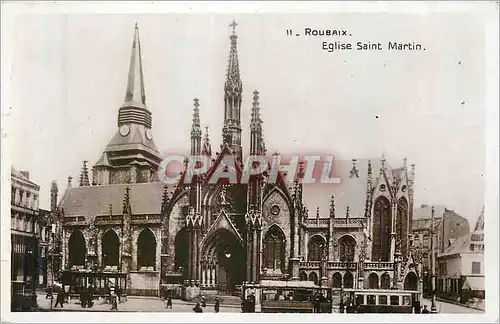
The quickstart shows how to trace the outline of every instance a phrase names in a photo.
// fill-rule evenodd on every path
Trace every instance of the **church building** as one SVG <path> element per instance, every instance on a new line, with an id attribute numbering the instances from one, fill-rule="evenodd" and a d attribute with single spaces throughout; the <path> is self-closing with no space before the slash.
<path id="1" fill-rule="evenodd" d="M 118 109 L 117 131 L 90 170 L 85 161 L 78 183 L 74 186 L 70 177 L 62 197 L 54 197 L 58 190 L 53 190 L 52 201 L 58 201 L 55 214 L 62 224 L 59 233 L 61 240 L 62 268 L 73 273 L 100 273 L 125 279 L 127 294 L 158 296 L 165 288 L 188 300 L 200 295 L 239 295 L 245 287 L 253 287 L 255 293 L 263 282 L 276 281 L 307 282 L 314 286 L 348 289 L 392 289 L 421 290 L 420 256 L 412 247 L 411 232 L 415 170 L 404 161 L 400 168 L 391 168 L 384 158 L 335 161 L 335 172 L 342 182 L 328 185 L 321 192 L 329 209 L 310 212 L 304 203 L 308 185 L 301 183 L 303 163 L 298 172 L 298 179 L 290 183 L 281 173 L 272 183 L 266 173 L 250 176 L 248 183 L 233 183 L 222 177 L 214 184 L 208 180 L 219 172 L 225 173 L 230 166 L 223 163 L 226 155 L 234 158 L 234 172 L 240 180 L 244 165 L 244 154 L 266 156 L 263 123 L 260 114 L 259 91 L 252 91 L 252 102 L 242 102 L 244 88 L 238 60 L 236 25 L 233 21 L 227 71 L 220 111 L 223 115 L 222 142 L 220 152 L 213 154 L 209 137 L 202 132 L 199 112 L 200 100 L 194 98 L 192 126 L 190 132 L 190 155 L 209 157 L 211 165 L 206 173 L 195 175 L 188 184 L 183 173 L 177 185 L 167 185 L 160 181 L 157 173 L 162 158 L 154 142 L 152 110 L 147 106 L 138 26 L 135 30 L 124 104 Z M 250 140 L 246 150 L 242 141 L 241 109 L 251 110 Z"/>

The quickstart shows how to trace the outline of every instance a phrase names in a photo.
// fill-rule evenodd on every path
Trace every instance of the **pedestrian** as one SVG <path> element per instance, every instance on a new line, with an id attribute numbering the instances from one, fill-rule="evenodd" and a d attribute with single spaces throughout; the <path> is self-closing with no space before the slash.
<path id="1" fill-rule="evenodd" d="M 60 304 L 62 309 L 63 307 L 63 303 L 65 298 L 64 294 L 65 294 L 63 289 L 59 289 L 61 290 L 57 292 L 56 299 L 56 304 L 54 306 L 55 309 L 59 303 Z"/>
<path id="2" fill-rule="evenodd" d="M 169 295 L 167 298 L 167 302 L 166 307 L 172 309 L 172 297 Z"/>
<path id="3" fill-rule="evenodd" d="M 423 308 L 422 312 L 420 313 L 425 314 L 429 314 L 430 313 L 428 309 L 427 310 L 427 305 L 424 305 Z"/>
<path id="4" fill-rule="evenodd" d="M 86 288 L 85 286 L 81 286 L 80 289 L 80 303 L 82 308 L 85 308 L 86 306 L 86 300 L 87 302 L 86 295 Z"/>
<path id="5" fill-rule="evenodd" d="M 220 302 L 218 298 L 218 297 L 215 298 L 214 309 L 215 313 L 218 313 L 219 311 L 220 306 Z"/>
<path id="6" fill-rule="evenodd" d="M 203 313 L 203 309 L 200 307 L 200 303 L 196 303 L 196 305 L 193 309 L 194 312 L 197 313 Z"/>
<path id="7" fill-rule="evenodd" d="M 110 289 L 110 293 L 111 305 L 112 305 L 111 310 L 117 310 L 117 300 L 114 287 Z"/>
<path id="8" fill-rule="evenodd" d="M 94 303 L 93 301 L 94 297 L 94 288 L 92 284 L 90 285 L 89 286 L 87 296 L 87 301 L 88 305 L 87 306 L 88 308 L 92 308 Z"/>
<path id="9" fill-rule="evenodd" d="M 204 296 L 202 294 L 201 299 L 201 307 L 206 307 L 206 301 Z"/>

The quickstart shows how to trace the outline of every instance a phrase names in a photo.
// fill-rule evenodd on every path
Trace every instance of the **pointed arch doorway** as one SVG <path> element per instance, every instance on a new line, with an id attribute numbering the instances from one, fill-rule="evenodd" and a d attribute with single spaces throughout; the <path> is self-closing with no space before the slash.
<path id="1" fill-rule="evenodd" d="M 236 286 L 241 285 L 245 277 L 245 263 L 246 253 L 240 241 L 235 237 L 233 233 L 225 229 L 220 229 L 212 235 L 206 242 L 202 251 L 202 282 L 211 286 L 215 286 L 221 294 L 231 295 L 236 292 Z"/>

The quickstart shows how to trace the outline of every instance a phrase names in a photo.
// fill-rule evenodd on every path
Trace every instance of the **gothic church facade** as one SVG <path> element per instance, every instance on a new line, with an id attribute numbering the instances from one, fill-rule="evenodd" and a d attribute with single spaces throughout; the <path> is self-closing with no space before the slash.
<path id="1" fill-rule="evenodd" d="M 400 168 L 391 169 L 384 159 L 341 161 L 334 167 L 342 182 L 331 187 L 325 199 L 330 200 L 330 210 L 310 215 L 304 203 L 305 187 L 299 180 L 290 185 L 280 174 L 275 183 L 270 183 L 266 175 L 251 176 L 248 184 L 231 184 L 222 178 L 214 185 L 207 180 L 217 172 L 226 172 L 228 167 L 223 162 L 224 156 L 234 156 L 237 177 L 241 177 L 244 150 L 241 140 L 242 127 L 241 118 L 243 84 L 240 73 L 235 29 L 233 24 L 223 103 L 224 108 L 223 139 L 220 152 L 213 155 L 209 138 L 201 129 L 198 99 L 194 100 L 190 147 L 191 155 L 208 156 L 213 163 L 206 174 L 194 176 L 188 185 L 182 176 L 177 186 L 167 186 L 158 180 L 157 171 L 162 158 L 153 139 L 152 113 L 146 103 L 139 29 L 135 28 L 125 101 L 118 111 L 117 131 L 90 171 L 84 162 L 78 185 L 73 187 L 71 177 L 61 197 L 57 197 L 57 188 L 52 189 L 52 209 L 61 225 L 59 232 L 62 268 L 74 271 L 95 271 L 124 274 L 127 279 L 127 293 L 157 296 L 165 288 L 176 290 L 187 299 L 203 294 L 238 294 L 243 285 L 257 285 L 264 280 L 284 280 L 311 281 L 322 286 L 365 289 L 374 288 L 421 289 L 421 278 L 418 253 L 412 249 L 410 233 L 413 205 L 414 167 L 407 168 L 406 160 Z M 254 91 L 251 106 L 250 141 L 247 153 L 254 155 L 266 155 L 258 91 Z"/>

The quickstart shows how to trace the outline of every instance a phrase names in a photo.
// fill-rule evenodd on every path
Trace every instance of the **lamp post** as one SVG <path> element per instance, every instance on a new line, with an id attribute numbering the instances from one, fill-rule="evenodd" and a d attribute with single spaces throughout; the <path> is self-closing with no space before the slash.
<path id="1" fill-rule="evenodd" d="M 51 227 L 52 244 L 51 267 L 52 277 L 51 282 L 52 280 L 51 289 L 51 299 L 50 308 L 52 311 L 53 307 L 54 285 L 54 276 L 55 278 L 54 269 L 54 260 L 55 244 L 55 240 L 56 224 L 52 224 Z"/>
<path id="2" fill-rule="evenodd" d="M 435 268 L 435 261 L 434 240 L 434 229 L 435 211 L 434 206 L 432 206 L 431 215 L 432 215 L 431 220 L 431 245 L 430 249 L 431 251 L 431 308 L 430 313 L 437 313 L 437 310 L 435 302 L 436 279 Z"/>

